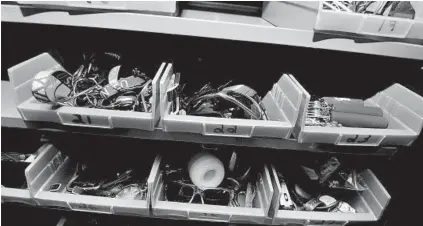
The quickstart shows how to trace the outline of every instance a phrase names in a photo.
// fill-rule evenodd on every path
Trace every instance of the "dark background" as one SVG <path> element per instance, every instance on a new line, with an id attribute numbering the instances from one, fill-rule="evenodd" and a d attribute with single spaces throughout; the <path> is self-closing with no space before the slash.
<path id="1" fill-rule="evenodd" d="M 322 96 L 337 96 L 357 98 L 367 98 L 397 82 L 423 96 L 423 61 L 326 50 L 225 40 L 124 31 L 44 25 L 8 23 L 2 22 L 2 63 L 1 72 L 2 80 L 8 80 L 7 69 L 12 66 L 46 51 L 56 50 L 65 57 L 83 51 L 102 51 L 117 52 L 146 61 L 159 62 L 163 61 L 174 62 L 176 71 L 181 73 L 182 81 L 189 81 L 188 85 L 194 87 L 210 81 L 217 85 L 231 79 L 236 83 L 243 83 L 255 89 L 263 96 L 279 78 L 284 73 L 292 73 L 311 94 Z M 423 170 L 421 166 L 423 140 L 421 135 L 411 148 L 401 148 L 393 158 L 376 158 L 363 156 L 359 157 L 349 156 L 350 160 L 367 166 L 373 170 L 392 196 L 391 202 L 378 225 L 420 225 L 422 187 L 419 186 Z M 255 149 L 249 151 L 257 153 L 264 162 L 269 159 L 282 164 L 285 159 L 294 158 L 313 158 L 312 155 L 272 150 L 264 151 Z M 9 212 L 16 208 L 1 204 L 4 223 L 16 220 Z M 21 217 L 26 212 L 18 212 Z M 3 132 L 3 140 L 7 138 Z M 170 148 L 163 144 L 162 148 Z M 105 155 L 113 156 L 112 152 Z"/>

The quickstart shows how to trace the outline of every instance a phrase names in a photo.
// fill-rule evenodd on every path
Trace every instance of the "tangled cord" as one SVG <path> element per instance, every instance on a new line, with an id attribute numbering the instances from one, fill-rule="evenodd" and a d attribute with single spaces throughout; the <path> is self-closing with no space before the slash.
<path id="1" fill-rule="evenodd" d="M 71 179 L 66 186 L 66 191 L 70 193 L 77 194 L 85 194 L 83 193 L 99 196 L 117 198 L 146 199 L 147 187 L 146 181 L 139 181 L 134 179 L 135 175 L 134 170 L 128 170 L 122 173 L 123 174 L 118 174 L 116 178 L 111 180 L 101 180 L 96 182 L 84 181 L 81 180 L 81 177 L 85 170 L 84 165 L 77 163 L 74 174 Z"/>

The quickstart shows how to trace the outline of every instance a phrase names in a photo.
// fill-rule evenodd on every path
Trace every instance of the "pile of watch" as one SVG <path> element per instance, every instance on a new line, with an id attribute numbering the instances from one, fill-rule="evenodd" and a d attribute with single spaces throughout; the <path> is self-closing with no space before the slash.
<path id="1" fill-rule="evenodd" d="M 344 168 L 337 158 L 333 157 L 323 163 L 317 164 L 312 167 L 303 166 L 284 172 L 278 171 L 278 177 L 281 187 L 282 194 L 280 200 L 280 205 L 279 209 L 284 210 L 311 211 L 338 212 L 347 213 L 357 213 L 356 209 L 348 203 L 357 191 L 364 191 L 368 189 L 361 176 L 353 169 Z"/>
<path id="2" fill-rule="evenodd" d="M 215 88 L 209 83 L 206 84 L 197 91 L 191 94 L 185 91 L 186 84 L 179 86 L 179 73 L 172 80 L 172 85 L 167 91 L 171 100 L 171 111 L 173 114 L 186 115 L 191 115 L 211 117 L 228 118 L 253 119 L 256 120 L 268 120 L 264 107 L 260 104 L 261 98 L 255 90 L 245 85 L 235 85 L 229 86 L 231 81 L 228 82 Z"/>
<path id="3" fill-rule="evenodd" d="M 147 185 L 146 178 L 140 178 L 133 169 L 130 169 L 114 174 L 99 176 L 97 170 L 100 169 L 90 168 L 84 164 L 77 163 L 73 175 L 70 180 L 66 185 L 66 192 L 78 195 L 89 195 L 132 200 L 145 200 L 147 196 Z M 61 184 L 53 184 L 48 191 L 55 192 L 61 190 Z"/>
<path id="4" fill-rule="evenodd" d="M 257 176 L 252 167 L 245 163 L 240 162 L 237 152 L 233 151 L 228 164 L 224 166 L 224 172 L 219 170 L 213 171 L 213 175 L 207 175 L 210 177 L 202 181 L 198 182 L 191 173 L 196 172 L 198 168 L 186 168 L 178 164 L 172 164 L 166 163 L 162 170 L 164 186 L 164 196 L 166 201 L 189 203 L 196 203 L 214 205 L 218 205 L 234 207 L 244 207 L 253 208 L 257 194 L 256 181 L 257 183 Z M 214 180 L 214 177 L 220 177 L 222 174 L 222 179 L 214 186 L 201 186 L 201 182 L 208 182 Z M 203 156 L 209 157 L 210 149 L 207 154 L 202 155 L 203 152 L 198 152 Z M 194 155 L 192 159 L 199 159 L 198 155 Z M 207 161 L 213 166 L 213 160 Z M 218 156 L 216 152 L 212 152 L 214 156 Z M 210 157 L 211 160 L 215 157 Z"/>
<path id="5" fill-rule="evenodd" d="M 53 68 L 45 71 L 42 71 L 35 75 L 32 85 L 32 94 L 40 102 L 52 104 L 56 106 L 67 106 L 129 111 L 147 112 L 151 112 L 152 82 L 151 76 L 145 73 L 144 66 L 125 59 L 121 54 L 105 52 L 99 53 L 82 53 L 76 64 L 71 66 L 68 64 L 64 67 L 66 61 L 62 58 L 59 66 Z"/>

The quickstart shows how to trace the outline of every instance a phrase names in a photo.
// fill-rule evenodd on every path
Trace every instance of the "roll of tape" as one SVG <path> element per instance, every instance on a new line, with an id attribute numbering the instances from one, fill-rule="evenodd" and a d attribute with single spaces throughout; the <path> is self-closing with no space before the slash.
<path id="1" fill-rule="evenodd" d="M 202 188 L 214 188 L 220 185 L 224 178 L 225 174 L 224 166 L 222 162 L 218 158 L 211 154 L 207 152 L 200 152 L 193 156 L 189 162 L 188 167 L 189 175 L 191 180 L 197 187 Z"/>

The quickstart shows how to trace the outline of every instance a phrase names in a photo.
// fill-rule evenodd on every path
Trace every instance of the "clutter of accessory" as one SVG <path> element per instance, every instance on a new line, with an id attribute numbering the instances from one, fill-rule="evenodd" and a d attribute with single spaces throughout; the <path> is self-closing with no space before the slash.
<path id="1" fill-rule="evenodd" d="M 230 81 L 216 88 L 215 88 L 209 83 L 206 84 L 196 92 L 191 95 L 184 92 L 186 85 L 185 83 L 181 88 L 179 82 L 180 75 L 177 74 L 172 77 L 170 86 L 167 91 L 171 103 L 171 114 L 204 116 L 209 117 L 232 118 L 263 120 L 268 120 L 265 110 L 261 104 L 260 105 L 261 98 L 255 90 L 245 85 L 237 85 L 229 86 Z"/>
<path id="2" fill-rule="evenodd" d="M 253 172 L 251 166 L 241 160 L 237 152 L 233 151 L 229 161 L 223 161 L 217 157 L 216 153 L 208 149 L 203 147 L 201 151 L 192 156 L 188 164 L 187 170 L 183 167 L 169 164 L 165 164 L 164 169 L 162 171 L 165 187 L 164 194 L 166 201 L 190 203 L 195 203 L 236 207 L 244 207 L 253 208 L 257 193 L 256 183 L 257 177 Z"/>
<path id="3" fill-rule="evenodd" d="M 307 114 L 305 124 L 307 126 L 339 127 L 373 128 L 386 129 L 389 125 L 389 120 L 383 117 L 383 111 L 381 108 L 372 106 L 366 106 L 363 100 L 346 98 L 328 97 L 324 97 L 310 102 L 307 110 Z"/>
<path id="4" fill-rule="evenodd" d="M 90 195 L 122 199 L 139 200 L 145 200 L 147 196 L 147 182 L 145 178 L 140 178 L 136 174 L 134 170 L 130 169 L 118 173 L 100 177 L 98 175 L 95 168 L 90 168 L 84 164 L 77 163 L 73 174 L 66 186 L 66 192 L 78 195 Z M 57 192 L 61 190 L 63 184 L 58 183 L 50 185 L 49 191 L 53 192 Z"/>
<path id="5" fill-rule="evenodd" d="M 32 95 L 39 101 L 43 103 L 49 103 L 58 106 L 85 107 L 91 108 L 145 112 L 151 112 L 152 82 L 151 75 L 147 75 L 143 69 L 142 65 L 137 65 L 127 60 L 120 54 L 104 52 L 102 53 L 83 53 L 79 61 L 79 65 L 75 71 L 67 71 L 63 66 L 63 58 L 60 66 L 48 70 L 42 71 L 35 75 L 32 85 Z"/>
<path id="6" fill-rule="evenodd" d="M 15 152 L 1 152 L 1 161 L 16 162 L 23 162 L 27 160 L 28 158 L 32 156 L 32 154 L 26 154 Z"/>
<path id="7" fill-rule="evenodd" d="M 311 166 L 300 166 L 287 172 L 278 171 L 278 178 L 281 186 L 282 194 L 280 200 L 280 205 L 279 209 L 284 210 L 315 211 L 353 213 L 358 212 L 349 202 L 355 193 L 367 190 L 368 188 L 363 179 L 355 170 L 343 166 L 336 157 L 332 157 L 325 162 L 321 162 Z"/>
<path id="8" fill-rule="evenodd" d="M 415 10 L 410 2 L 411 1 L 323 1 L 323 9 L 327 10 L 331 10 L 341 12 L 351 12 L 367 14 L 379 15 L 393 17 L 401 18 L 414 19 L 415 15 Z"/>
<path id="9" fill-rule="evenodd" d="M 9 172 L 3 176 L 2 177 L 2 185 L 8 187 L 24 189 L 28 189 L 28 185 L 26 180 L 24 170 L 25 172 L 26 167 L 36 159 L 39 153 L 30 154 L 26 153 L 14 152 L 1 152 L 1 159 L 2 169 L 4 172 Z M 8 173 L 13 172 L 12 174 Z"/>

